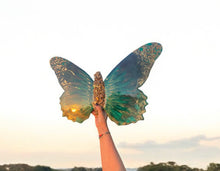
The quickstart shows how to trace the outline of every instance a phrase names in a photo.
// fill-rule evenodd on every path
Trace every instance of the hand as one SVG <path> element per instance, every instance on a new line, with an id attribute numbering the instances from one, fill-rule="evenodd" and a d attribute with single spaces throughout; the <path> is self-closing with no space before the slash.
<path id="1" fill-rule="evenodd" d="M 95 121 L 97 129 L 100 135 L 101 134 L 105 134 L 103 133 L 110 131 L 108 130 L 107 121 L 107 115 L 104 110 L 103 110 L 101 106 L 97 105 L 94 105 L 94 109 L 95 109 L 92 113 L 95 117 Z"/>

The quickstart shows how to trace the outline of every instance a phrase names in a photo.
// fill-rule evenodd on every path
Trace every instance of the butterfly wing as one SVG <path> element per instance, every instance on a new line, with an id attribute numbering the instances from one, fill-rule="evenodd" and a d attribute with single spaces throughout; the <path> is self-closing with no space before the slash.
<path id="1" fill-rule="evenodd" d="M 146 110 L 145 109 L 147 96 L 140 90 L 138 88 L 143 85 L 146 80 L 155 61 L 160 54 L 162 50 L 162 46 L 158 43 L 150 43 L 141 47 L 133 52 L 129 55 L 116 66 L 107 77 L 104 82 L 105 84 L 106 101 L 105 102 L 105 109 L 110 119 L 119 125 L 124 125 L 137 122 L 139 120 L 143 120 L 143 114 Z"/>
<path id="2" fill-rule="evenodd" d="M 50 60 L 51 67 L 54 70 L 56 74 L 60 84 L 64 90 L 64 92 L 60 98 L 60 100 L 61 108 L 63 112 L 63 116 L 65 116 L 69 119 L 80 123 L 87 119 L 92 111 L 93 109 L 92 105 L 93 95 L 93 81 L 89 75 L 87 73 L 77 66 L 69 61 L 63 58 L 59 57 L 55 57 Z"/>

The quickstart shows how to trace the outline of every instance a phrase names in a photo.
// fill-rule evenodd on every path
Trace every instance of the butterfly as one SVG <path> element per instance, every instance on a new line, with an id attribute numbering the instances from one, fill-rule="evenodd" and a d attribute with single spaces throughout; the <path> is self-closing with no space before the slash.
<path id="1" fill-rule="evenodd" d="M 137 89 L 142 86 L 148 77 L 151 69 L 155 61 L 162 52 L 162 46 L 158 43 L 149 43 L 142 46 L 131 53 L 118 64 L 109 74 L 103 82 L 101 74 L 99 71 L 95 75 L 95 80 L 93 81 L 91 77 L 83 70 L 76 65 L 66 59 L 59 57 L 54 57 L 50 59 L 50 64 L 58 79 L 60 84 L 64 90 L 64 92 L 60 98 L 61 109 L 64 117 L 65 116 L 72 121 L 81 123 L 85 120 L 88 119 L 91 113 L 94 109 L 93 104 L 100 104 L 106 112 L 109 118 L 117 124 L 120 125 L 125 125 L 136 122 L 139 120 L 144 120 L 143 115 L 146 111 L 145 108 L 147 104 L 147 97 L 141 90 Z"/>

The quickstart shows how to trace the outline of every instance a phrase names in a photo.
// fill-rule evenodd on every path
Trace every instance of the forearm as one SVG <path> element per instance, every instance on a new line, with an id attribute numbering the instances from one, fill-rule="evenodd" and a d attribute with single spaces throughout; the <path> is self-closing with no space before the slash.
<path id="1" fill-rule="evenodd" d="M 115 146 L 108 128 L 106 118 L 107 120 L 107 116 L 105 112 L 100 106 L 96 105 L 95 107 L 98 113 L 94 112 L 93 113 L 95 117 L 96 126 L 99 134 L 100 147 L 102 164 L 103 171 L 126 171 L 126 170 L 118 152 Z"/>
<path id="2" fill-rule="evenodd" d="M 112 138 L 110 133 L 106 133 L 110 131 L 109 130 L 107 126 L 106 128 L 101 131 L 104 131 L 99 133 L 103 136 L 100 137 L 100 149 L 101 153 L 102 165 L 103 171 L 126 171 L 126 170 L 118 152 L 115 146 Z"/>

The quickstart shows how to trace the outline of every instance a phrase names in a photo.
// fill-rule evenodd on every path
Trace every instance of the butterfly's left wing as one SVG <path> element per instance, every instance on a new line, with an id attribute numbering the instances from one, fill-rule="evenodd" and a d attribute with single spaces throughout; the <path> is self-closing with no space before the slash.
<path id="1" fill-rule="evenodd" d="M 60 84 L 64 90 L 64 92 L 60 98 L 60 102 L 62 111 L 63 111 L 63 116 L 65 116 L 69 119 L 80 123 L 87 119 L 92 111 L 93 109 L 92 103 L 93 97 L 93 81 L 89 75 L 84 71 L 80 68 L 71 62 L 63 58 L 59 57 L 55 57 L 50 60 L 51 67 L 54 70 L 56 74 Z"/>
<path id="2" fill-rule="evenodd" d="M 146 80 L 155 61 L 160 54 L 162 50 L 162 46 L 158 43 L 150 43 L 141 47 L 133 52 L 129 55 L 116 66 L 107 77 L 104 82 L 105 84 L 105 91 L 106 97 L 105 106 L 105 110 L 108 115 L 110 119 L 119 125 L 124 125 L 136 122 L 139 120 L 144 120 L 142 115 L 145 111 L 145 107 L 148 103 L 146 101 L 147 97 L 142 91 L 138 89 Z"/>

